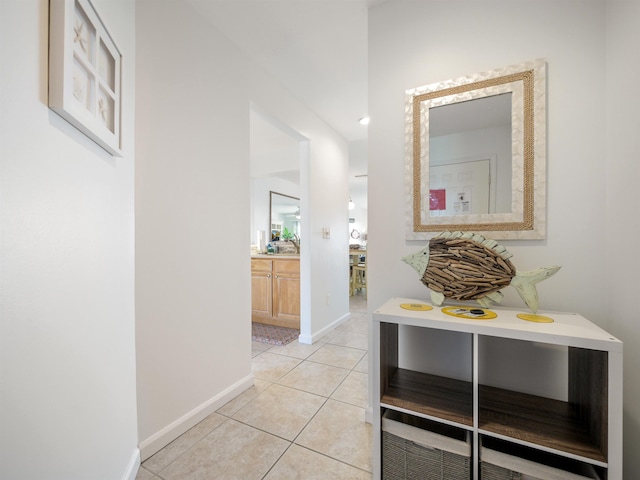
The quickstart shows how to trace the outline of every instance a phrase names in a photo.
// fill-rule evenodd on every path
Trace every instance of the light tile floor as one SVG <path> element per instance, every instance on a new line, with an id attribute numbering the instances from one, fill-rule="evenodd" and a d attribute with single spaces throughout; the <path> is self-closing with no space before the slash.
<path id="1" fill-rule="evenodd" d="M 314 479 L 343 479 L 356 480 L 372 478 L 372 428 L 364 419 L 367 405 L 368 341 L 368 325 L 370 320 L 365 297 L 357 295 L 350 298 L 351 318 L 314 344 L 306 345 L 295 341 L 285 346 L 274 346 L 253 342 L 253 370 L 256 384 L 228 403 L 143 463 L 135 480 L 263 479 L 267 480 Z"/>

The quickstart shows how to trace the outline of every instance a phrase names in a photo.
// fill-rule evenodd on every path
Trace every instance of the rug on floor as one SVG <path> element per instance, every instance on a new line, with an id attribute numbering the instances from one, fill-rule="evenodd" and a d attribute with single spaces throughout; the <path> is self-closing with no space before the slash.
<path id="1" fill-rule="evenodd" d="M 293 341 L 299 336 L 300 332 L 299 330 L 295 329 L 264 324 L 252 322 L 252 340 L 257 342 L 266 343 L 274 345 L 285 345 Z"/>

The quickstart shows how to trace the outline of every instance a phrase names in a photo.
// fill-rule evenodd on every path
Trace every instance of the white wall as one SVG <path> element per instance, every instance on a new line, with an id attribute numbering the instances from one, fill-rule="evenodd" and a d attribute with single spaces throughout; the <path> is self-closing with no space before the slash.
<path id="1" fill-rule="evenodd" d="M 355 222 L 349 224 L 348 231 L 349 236 L 353 229 L 359 230 L 360 238 L 358 239 L 348 238 L 350 244 L 357 244 L 366 245 L 366 238 L 368 227 L 367 177 L 366 175 L 368 166 L 367 149 L 367 138 L 349 142 L 349 162 L 350 166 L 349 179 L 349 195 L 354 204 L 354 209 L 349 211 L 349 219 L 353 218 Z"/>
<path id="2" fill-rule="evenodd" d="M 640 383 L 637 378 L 640 367 L 640 337 L 637 318 L 633 313 L 636 307 L 640 281 L 634 273 L 640 270 L 640 254 L 634 251 L 627 255 L 620 255 L 622 245 L 629 239 L 634 243 L 640 235 L 640 222 L 635 197 L 640 179 L 640 127 L 638 117 L 640 109 L 640 99 L 636 93 L 640 76 L 640 58 L 637 54 L 635 46 L 640 45 L 640 3 L 636 0 L 607 0 L 607 39 L 606 136 L 607 146 L 606 191 L 607 217 L 605 242 L 608 248 L 605 282 L 609 287 L 606 291 L 610 332 L 624 341 L 624 463 L 625 479 L 640 478 L 640 459 L 636 452 L 636 447 L 640 442 Z"/>
<path id="3" fill-rule="evenodd" d="M 133 0 L 97 0 L 93 2 L 124 56 L 123 83 L 123 158 L 112 157 L 47 107 L 48 77 L 48 0 L 1 0 L 0 5 L 0 154 L 2 165 L 1 329 L 0 344 L 0 477 L 4 479 L 46 480 L 133 479 L 139 462 L 137 447 L 134 331 L 134 192 L 135 12 Z"/>
<path id="4" fill-rule="evenodd" d="M 354 201 L 354 209 L 349 211 L 349 217 L 355 221 L 349 224 L 347 235 L 349 244 L 352 245 L 358 244 L 365 247 L 367 243 L 366 237 L 367 233 L 367 209 L 359 206 Z M 351 235 L 354 230 L 358 231 L 359 237 L 354 239 Z"/>
<path id="5" fill-rule="evenodd" d="M 136 296 L 139 424 L 142 458 L 147 457 L 238 393 L 252 384 L 250 344 L 250 253 L 246 240 L 249 236 L 249 100 L 246 94 L 245 58 L 228 41 L 205 23 L 190 6 L 182 2 L 139 0 L 136 4 L 136 28 L 138 53 L 137 104 L 136 227 Z"/>
<path id="6" fill-rule="evenodd" d="M 370 194 L 371 304 L 381 303 L 391 296 L 400 294 L 425 297 L 428 293 L 410 268 L 399 260 L 400 256 L 418 249 L 424 243 L 404 241 L 404 91 L 409 88 L 544 57 L 548 62 L 548 233 L 545 241 L 502 242 L 514 253 L 513 261 L 518 269 L 526 270 L 559 263 L 564 267 L 555 277 L 539 285 L 542 308 L 580 311 L 601 324 L 606 323 L 606 307 L 596 294 L 600 286 L 584 270 L 586 257 L 591 271 L 604 272 L 604 257 L 596 255 L 604 235 L 601 225 L 605 210 L 601 195 L 594 195 L 594 186 L 602 185 L 604 142 L 604 99 L 592 94 L 604 89 L 604 5 L 600 0 L 556 2 L 491 2 L 491 8 L 484 2 L 388 2 L 370 10 L 369 107 L 373 120 L 369 127 L 369 192 L 385 192 L 385 196 Z M 505 304 L 523 305 L 513 289 L 505 289 Z"/>
<path id="7" fill-rule="evenodd" d="M 625 341 L 625 437 L 625 478 L 640 477 L 640 462 L 632 450 L 640 438 L 638 388 L 634 375 L 639 365 L 635 319 L 628 317 L 639 286 L 633 272 L 639 261 L 636 252 L 621 256 L 617 247 L 622 237 L 633 238 L 639 227 L 632 196 L 638 182 L 637 98 L 629 94 L 638 75 L 638 60 L 631 45 L 638 45 L 638 1 L 569 1 L 477 2 L 400 1 L 384 3 L 369 11 L 369 109 L 372 119 L 369 129 L 369 166 L 370 206 L 369 231 L 370 309 L 396 295 L 428 299 L 428 292 L 415 275 L 399 258 L 424 243 L 404 241 L 404 128 L 403 93 L 408 88 L 540 58 L 548 61 L 548 85 L 547 240 L 501 242 L 514 254 L 513 263 L 521 271 L 556 263 L 564 266 L 556 276 L 538 285 L 542 309 L 577 311 Z M 504 304 L 521 307 L 522 302 L 512 289 L 506 289 Z"/>
<path id="8" fill-rule="evenodd" d="M 303 319 L 309 319 L 301 332 L 309 342 L 348 315 L 347 250 L 347 147 L 345 142 L 262 71 L 250 64 L 239 50 L 203 20 L 190 4 L 171 1 L 140 0 L 136 2 L 137 63 L 136 266 L 136 296 L 139 424 L 142 458 L 147 457 L 252 383 L 250 356 L 250 253 L 246 239 L 252 237 L 250 203 L 249 113 L 251 103 L 310 140 L 301 146 L 301 188 L 303 226 L 302 289 Z M 321 226 L 331 227 L 332 239 L 321 239 Z M 326 305 L 326 293 L 332 300 Z"/>

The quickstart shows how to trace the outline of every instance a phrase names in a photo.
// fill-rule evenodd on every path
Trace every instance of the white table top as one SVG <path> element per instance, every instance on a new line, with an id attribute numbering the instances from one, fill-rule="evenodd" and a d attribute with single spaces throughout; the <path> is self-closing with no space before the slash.
<path id="1" fill-rule="evenodd" d="M 530 313 L 527 308 L 519 309 L 497 307 L 489 309 L 497 314 L 496 319 L 469 319 L 455 317 L 442 312 L 442 307 L 434 306 L 430 311 L 419 311 L 404 309 L 399 305 L 407 303 L 429 304 L 423 300 L 404 298 L 392 298 L 373 312 L 374 321 L 416 326 L 501 337 L 609 351 L 622 351 L 622 342 L 577 313 L 541 311 L 537 313 L 553 318 L 554 323 L 539 323 L 522 320 L 515 315 L 519 313 Z"/>

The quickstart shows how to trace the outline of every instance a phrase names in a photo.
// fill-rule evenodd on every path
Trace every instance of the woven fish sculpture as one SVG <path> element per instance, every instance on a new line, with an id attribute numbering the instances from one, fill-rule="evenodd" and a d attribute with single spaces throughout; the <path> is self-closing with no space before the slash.
<path id="1" fill-rule="evenodd" d="M 554 275 L 562 267 L 558 266 L 545 267 L 526 272 L 517 271 L 509 259 L 513 256 L 505 247 L 481 235 L 468 232 L 444 232 L 431 239 L 428 245 L 416 253 L 403 257 L 402 260 L 414 268 L 420 276 L 421 282 L 431 290 L 431 298 L 434 305 L 442 305 L 444 298 L 461 301 L 476 300 L 483 308 L 488 308 L 493 304 L 501 302 L 503 295 L 500 290 L 510 285 L 515 287 L 520 296 L 533 313 L 537 312 L 539 302 L 536 284 Z"/>

